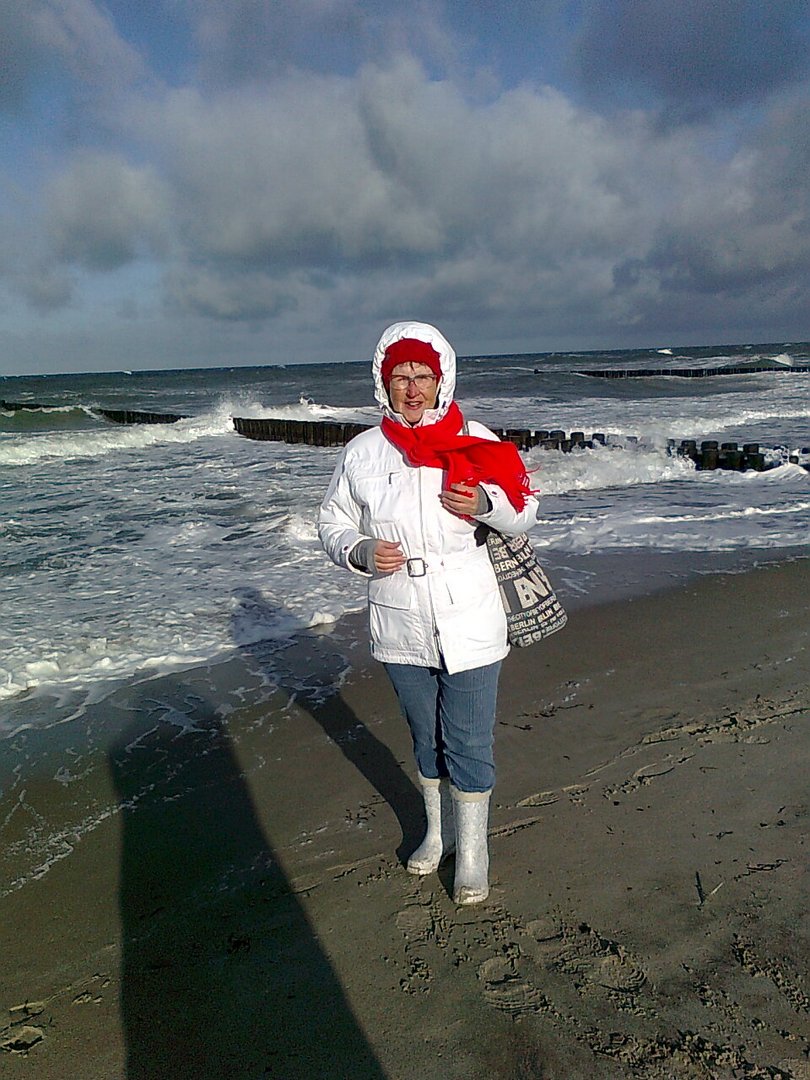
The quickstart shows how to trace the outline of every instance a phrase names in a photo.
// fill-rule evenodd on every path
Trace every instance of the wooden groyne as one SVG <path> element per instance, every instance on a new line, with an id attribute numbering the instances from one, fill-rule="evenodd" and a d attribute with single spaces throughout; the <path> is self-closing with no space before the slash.
<path id="1" fill-rule="evenodd" d="M 188 414 L 160 413 L 135 410 L 118 410 L 99 407 L 93 407 L 90 411 L 95 414 L 113 422 L 124 424 L 159 424 L 174 423 L 180 420 L 188 418 Z M 8 412 L 31 411 L 42 410 L 46 411 L 64 409 L 67 403 L 62 403 L 58 405 L 33 402 L 11 402 L 0 399 L 0 410 Z M 77 410 L 82 406 L 76 405 Z"/>
<path id="2" fill-rule="evenodd" d="M 26 402 L 20 403 L 7 401 L 0 398 L 0 410 L 8 412 L 15 412 L 25 410 L 46 410 L 55 408 L 55 406 L 34 402 Z"/>
<path id="3" fill-rule="evenodd" d="M 270 419 L 256 419 L 233 417 L 234 428 L 239 434 L 249 438 L 264 441 L 279 441 L 287 443 L 329 447 L 343 446 L 357 435 L 375 425 L 335 422 Z M 573 444 L 590 445 L 582 432 L 573 432 L 569 438 L 562 430 L 539 430 L 491 428 L 501 440 L 512 441 L 520 450 L 527 450 L 539 445 L 549 449 L 570 449 Z M 604 441 L 606 436 L 596 434 L 593 438 Z"/>
<path id="4" fill-rule="evenodd" d="M 102 408 L 93 408 L 93 412 L 113 422 L 124 424 L 161 424 L 174 423 L 182 419 L 188 418 L 188 414 L 159 413 L 129 410 L 114 410 Z"/>
<path id="5" fill-rule="evenodd" d="M 577 370 L 575 374 L 599 378 L 617 379 L 659 377 L 699 378 L 728 375 L 743 375 L 757 373 L 810 373 L 810 365 L 777 366 L 765 365 L 749 366 L 704 367 L 686 368 L 634 368 Z M 543 374 L 542 369 L 535 368 L 534 374 Z"/>
<path id="6" fill-rule="evenodd" d="M 772 447 L 767 455 L 757 442 L 720 442 L 712 440 L 668 439 L 666 448 L 670 454 L 690 458 L 699 470 L 765 471 L 785 462 L 796 463 L 810 472 L 810 447 L 794 453 L 783 447 Z M 310 420 L 232 417 L 234 429 L 240 435 L 253 440 L 319 447 L 342 447 L 359 434 L 375 425 Z M 636 436 L 593 432 L 586 436 L 584 431 L 567 432 L 561 429 L 515 429 L 491 428 L 500 440 L 512 442 L 521 452 L 537 448 L 569 452 L 601 446 L 613 447 L 654 446 Z M 121 424 L 169 424 L 188 418 L 188 414 L 160 413 L 136 410 L 117 410 L 95 407 L 92 411 L 107 420 Z M 34 403 L 17 403 L 0 400 L 0 408 L 8 411 L 52 409 L 57 406 Z"/>
<path id="7" fill-rule="evenodd" d="M 234 428 L 240 435 L 256 440 L 325 447 L 341 447 L 372 425 L 330 422 L 272 419 L 256 419 L 233 417 Z M 699 470 L 721 469 L 738 471 L 751 470 L 763 471 L 782 462 L 768 458 L 756 442 L 726 442 L 668 439 L 667 448 L 671 454 L 690 458 Z M 521 452 L 536 448 L 569 452 L 579 449 L 593 449 L 596 445 L 620 447 L 652 445 L 637 437 L 597 432 L 587 435 L 582 431 L 565 432 L 561 429 L 513 429 L 491 428 L 501 440 L 513 442 Z M 810 470 L 810 465 L 804 465 L 797 454 L 791 454 L 787 459 Z M 804 448 L 801 453 L 810 455 L 810 448 Z"/>
<path id="8" fill-rule="evenodd" d="M 299 444 L 323 447 L 337 447 L 346 445 L 350 440 L 371 426 L 366 424 L 274 419 L 256 419 L 232 417 L 234 427 L 237 433 L 251 439 L 262 441 L 278 441 L 291 444 Z"/>
<path id="9" fill-rule="evenodd" d="M 725 469 L 735 471 L 744 471 L 748 469 L 763 471 L 768 467 L 767 461 L 758 443 L 745 443 L 741 450 L 737 442 L 727 442 L 719 443 L 713 440 L 702 441 L 698 447 L 696 440 L 683 440 L 672 448 L 678 455 L 690 458 L 699 470 Z"/>

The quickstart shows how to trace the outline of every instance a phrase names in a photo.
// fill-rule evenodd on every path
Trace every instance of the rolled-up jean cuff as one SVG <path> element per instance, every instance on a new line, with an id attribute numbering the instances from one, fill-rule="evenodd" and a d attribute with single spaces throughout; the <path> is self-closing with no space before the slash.
<path id="1" fill-rule="evenodd" d="M 453 795 L 459 802 L 475 802 L 483 800 L 490 795 L 492 789 L 488 789 L 484 791 L 463 791 L 457 788 L 453 787 Z"/>

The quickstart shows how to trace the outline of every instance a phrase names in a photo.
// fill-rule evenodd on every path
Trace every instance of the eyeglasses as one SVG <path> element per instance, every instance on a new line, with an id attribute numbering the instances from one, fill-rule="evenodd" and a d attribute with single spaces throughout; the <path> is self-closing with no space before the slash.
<path id="1" fill-rule="evenodd" d="M 418 390 L 423 391 L 430 389 L 432 385 L 436 383 L 436 376 L 432 374 L 419 374 L 414 376 L 402 375 L 395 375 L 390 378 L 389 386 L 394 389 L 401 390 L 407 389 L 410 383 L 414 383 Z"/>

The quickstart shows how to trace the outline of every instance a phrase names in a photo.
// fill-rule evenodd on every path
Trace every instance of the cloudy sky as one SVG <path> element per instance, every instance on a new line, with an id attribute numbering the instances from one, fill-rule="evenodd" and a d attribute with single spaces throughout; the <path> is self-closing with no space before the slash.
<path id="1" fill-rule="evenodd" d="M 810 6 L 803 0 L 459 0 L 64 0 L 0 0 L 0 374 L 365 359 L 388 321 L 413 317 L 438 324 L 462 354 L 810 339 Z"/>

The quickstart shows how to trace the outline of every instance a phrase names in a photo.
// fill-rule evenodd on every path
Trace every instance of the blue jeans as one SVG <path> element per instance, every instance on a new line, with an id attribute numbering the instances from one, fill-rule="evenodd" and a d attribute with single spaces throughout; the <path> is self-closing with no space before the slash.
<path id="1" fill-rule="evenodd" d="M 490 791 L 494 785 L 495 773 L 493 749 L 498 680 L 501 666 L 499 662 L 450 675 L 443 669 L 388 663 L 384 665 L 392 682 L 412 735 L 417 766 L 425 778 L 448 777 L 459 791 L 472 792 Z"/>

